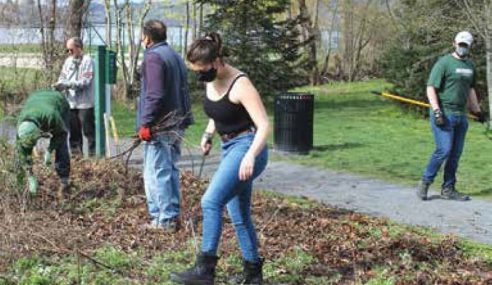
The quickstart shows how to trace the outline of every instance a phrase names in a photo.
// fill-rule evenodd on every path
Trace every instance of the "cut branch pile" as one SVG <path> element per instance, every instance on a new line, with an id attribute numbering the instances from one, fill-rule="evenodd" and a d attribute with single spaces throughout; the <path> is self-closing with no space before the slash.
<path id="1" fill-rule="evenodd" d="M 187 115 L 183 116 L 177 115 L 177 111 L 171 111 L 157 121 L 154 125 L 150 127 L 150 131 L 152 135 L 174 134 L 178 136 L 179 134 L 176 133 L 176 130 L 181 126 L 183 122 L 187 117 Z M 122 152 L 110 158 L 113 159 L 122 157 L 127 156 L 125 164 L 128 169 L 128 163 L 132 155 L 134 150 L 142 143 L 142 141 L 137 134 L 132 136 L 132 142 L 128 148 Z"/>

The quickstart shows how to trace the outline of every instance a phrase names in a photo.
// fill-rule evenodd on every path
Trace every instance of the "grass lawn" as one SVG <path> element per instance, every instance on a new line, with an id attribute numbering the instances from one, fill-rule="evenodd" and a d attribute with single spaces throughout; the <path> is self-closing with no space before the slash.
<path id="1" fill-rule="evenodd" d="M 0 47 L 0 53 L 42 53 L 42 48 L 40 44 L 1 44 Z"/>
<path id="2" fill-rule="evenodd" d="M 317 87 L 305 87 L 297 90 L 315 93 L 314 132 L 314 150 L 307 155 L 299 156 L 294 155 L 273 157 L 289 160 L 298 163 L 365 175 L 390 181 L 412 185 L 416 184 L 434 147 L 433 140 L 427 120 L 402 109 L 393 101 L 372 95 L 370 90 L 382 90 L 390 86 L 383 81 L 374 80 L 365 82 L 329 84 Z M 484 135 L 485 128 L 480 124 L 471 121 L 463 155 L 458 172 L 458 190 L 477 196 L 492 197 L 492 187 L 490 183 L 491 166 L 488 154 L 492 153 L 492 141 Z M 206 118 L 199 103 L 193 109 L 196 123 L 188 129 L 186 137 L 188 143 L 198 145 L 199 139 L 206 123 Z M 114 116 L 122 134 L 133 134 L 134 116 L 128 109 L 116 107 Z M 272 109 L 273 105 L 270 101 L 267 105 L 273 127 Z M 441 172 L 436 179 L 435 187 L 439 187 L 442 177 Z M 273 132 L 269 139 L 269 145 L 273 145 Z"/>
<path id="3" fill-rule="evenodd" d="M 40 70 L 25 68 L 4 67 L 0 67 L 0 98 L 6 93 L 18 94 L 19 92 L 24 93 L 36 88 L 44 84 L 41 83 L 45 81 L 45 74 Z"/>

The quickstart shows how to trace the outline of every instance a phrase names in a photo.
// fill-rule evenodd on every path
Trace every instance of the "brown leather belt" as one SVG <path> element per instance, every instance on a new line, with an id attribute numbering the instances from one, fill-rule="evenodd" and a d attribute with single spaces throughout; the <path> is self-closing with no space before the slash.
<path id="1" fill-rule="evenodd" d="M 220 135 L 220 138 L 222 142 L 226 142 L 242 134 L 252 132 L 250 133 L 254 133 L 256 132 L 256 128 L 252 126 L 246 129 L 240 130 L 236 132 L 233 132 Z"/>

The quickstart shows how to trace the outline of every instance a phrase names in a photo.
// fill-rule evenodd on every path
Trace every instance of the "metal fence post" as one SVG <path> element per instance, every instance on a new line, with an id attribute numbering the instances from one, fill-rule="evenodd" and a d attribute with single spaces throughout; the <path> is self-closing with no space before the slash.
<path id="1" fill-rule="evenodd" d="M 94 107 L 95 117 L 96 139 L 96 157 L 100 158 L 105 155 L 105 135 L 104 116 L 106 104 L 105 102 L 106 98 L 105 61 L 106 53 L 106 46 L 98 46 L 95 58 L 94 91 L 94 101 L 95 105 Z"/>

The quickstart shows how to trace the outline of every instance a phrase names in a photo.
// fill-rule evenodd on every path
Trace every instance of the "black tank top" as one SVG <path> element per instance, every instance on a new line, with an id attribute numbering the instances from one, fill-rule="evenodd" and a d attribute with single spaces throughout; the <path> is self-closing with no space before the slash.
<path id="1" fill-rule="evenodd" d="M 246 130 L 254 126 L 254 123 L 246 110 L 242 104 L 236 104 L 231 102 L 229 96 L 231 90 L 238 79 L 247 75 L 241 73 L 234 78 L 226 93 L 217 101 L 210 100 L 206 95 L 204 101 L 204 110 L 208 117 L 214 120 L 216 129 L 220 135 L 234 133 L 238 133 Z"/>

